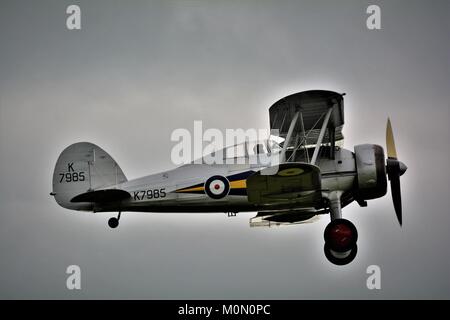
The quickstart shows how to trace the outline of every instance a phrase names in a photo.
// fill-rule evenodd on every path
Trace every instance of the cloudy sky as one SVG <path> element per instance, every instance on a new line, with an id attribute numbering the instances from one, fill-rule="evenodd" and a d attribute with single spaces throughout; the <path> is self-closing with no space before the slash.
<path id="1" fill-rule="evenodd" d="M 195 0 L 143 1 L 1 1 L 0 6 L 0 298 L 36 298 L 239 299 L 347 299 L 450 298 L 450 235 L 449 112 L 450 86 L 449 1 L 211 1 Z M 192 129 L 194 120 L 202 120 L 205 128 L 268 128 L 268 107 L 283 96 L 310 88 L 345 92 L 345 147 L 351 150 L 356 143 L 383 143 L 387 116 L 391 116 L 399 156 L 410 168 L 402 178 L 404 213 L 403 229 L 397 224 L 390 196 L 371 201 L 366 209 L 353 204 L 344 210 L 344 217 L 353 221 L 359 230 L 358 255 L 353 263 L 342 268 L 330 264 L 323 255 L 323 231 L 329 220 L 327 216 L 312 224 L 274 228 L 249 228 L 248 221 L 255 213 L 242 213 L 232 219 L 223 214 L 159 214 L 123 213 L 120 228 L 111 231 L 106 224 L 110 214 L 75 213 L 58 206 L 50 195 L 53 168 L 60 152 L 72 142 L 89 141 L 99 145 L 113 156 L 129 179 L 172 168 L 170 133 L 177 128 Z M 66 7 L 77 3 L 82 11 L 81 30 L 71 31 L 66 28 Z M 73 264 L 80 265 L 82 290 L 69 291 L 66 287 L 66 267 Z M 371 3 L 381 6 L 381 30 L 366 29 L 366 9 Z M 366 267 L 375 264 L 381 267 L 381 290 L 366 289 Z"/>

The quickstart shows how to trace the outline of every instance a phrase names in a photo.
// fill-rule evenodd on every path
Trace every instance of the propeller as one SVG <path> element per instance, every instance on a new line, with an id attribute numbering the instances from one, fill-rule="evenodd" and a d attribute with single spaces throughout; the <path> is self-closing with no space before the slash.
<path id="1" fill-rule="evenodd" d="M 397 155 L 393 134 L 391 123 L 389 117 L 387 121 L 386 134 L 386 138 L 387 156 L 388 156 L 386 168 L 387 174 L 390 181 L 392 198 L 396 215 L 400 226 L 402 225 L 402 207 L 401 196 L 400 177 L 404 174 L 408 167 L 402 162 L 398 160 Z"/>

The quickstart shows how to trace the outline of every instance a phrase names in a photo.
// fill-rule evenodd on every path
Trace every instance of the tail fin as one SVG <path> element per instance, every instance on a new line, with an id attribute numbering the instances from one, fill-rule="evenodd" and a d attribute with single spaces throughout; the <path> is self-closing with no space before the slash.
<path id="1" fill-rule="evenodd" d="M 126 177 L 118 165 L 112 157 L 101 148 L 91 143 L 83 142 L 73 144 L 68 147 L 60 154 L 55 167 L 53 175 L 53 190 L 52 194 L 59 205 L 65 208 L 77 210 L 92 210 L 92 205 L 88 203 L 72 203 L 71 199 L 80 194 L 106 187 L 113 186 L 127 181 Z"/>

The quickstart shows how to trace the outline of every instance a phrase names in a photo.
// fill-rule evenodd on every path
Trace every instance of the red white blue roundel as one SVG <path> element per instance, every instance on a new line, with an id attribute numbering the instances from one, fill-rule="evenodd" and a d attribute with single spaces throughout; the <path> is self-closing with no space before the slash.
<path id="1" fill-rule="evenodd" d="M 230 187 L 229 182 L 225 177 L 221 176 L 211 176 L 205 183 L 205 191 L 208 196 L 214 199 L 220 199 L 224 197 L 229 193 Z"/>

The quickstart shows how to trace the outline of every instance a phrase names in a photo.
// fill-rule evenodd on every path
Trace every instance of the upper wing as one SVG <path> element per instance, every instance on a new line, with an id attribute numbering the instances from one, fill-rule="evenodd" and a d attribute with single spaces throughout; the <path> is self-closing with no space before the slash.
<path id="1" fill-rule="evenodd" d="M 299 112 L 293 132 L 293 138 L 288 141 L 288 147 L 294 146 L 304 138 L 304 145 L 316 144 L 322 124 L 324 120 L 324 116 L 331 107 L 333 109 L 327 126 L 328 129 L 321 143 L 328 143 L 333 141 L 338 141 L 343 139 L 342 130 L 344 122 L 344 116 L 343 95 L 332 91 L 316 90 L 311 90 L 290 95 L 281 99 L 272 105 L 269 110 L 270 116 L 270 127 L 279 131 L 279 136 L 286 138 L 292 121 L 295 117 L 295 113 Z"/>

